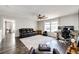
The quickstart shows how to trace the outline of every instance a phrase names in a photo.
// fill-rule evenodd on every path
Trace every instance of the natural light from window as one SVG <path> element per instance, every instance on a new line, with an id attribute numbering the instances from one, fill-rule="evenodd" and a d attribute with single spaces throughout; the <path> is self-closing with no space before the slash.
<path id="1" fill-rule="evenodd" d="M 44 25 L 44 31 L 50 32 L 50 22 L 45 22 Z"/>
<path id="2" fill-rule="evenodd" d="M 58 29 L 58 21 L 48 21 L 47 23 L 47 20 L 44 24 L 44 31 L 51 32 L 57 31 Z"/>

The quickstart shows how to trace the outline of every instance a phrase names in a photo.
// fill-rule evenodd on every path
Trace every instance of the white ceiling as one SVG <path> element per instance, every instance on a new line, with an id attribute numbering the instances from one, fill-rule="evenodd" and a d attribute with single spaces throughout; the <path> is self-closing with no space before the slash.
<path id="1" fill-rule="evenodd" d="M 6 17 L 13 17 L 22 18 L 26 18 L 33 19 L 31 18 L 36 19 L 37 19 L 37 16 L 38 14 L 47 15 L 45 16 L 53 18 L 57 17 L 71 14 L 76 13 L 78 12 L 79 6 L 75 5 L 0 5 L 0 15 Z"/>

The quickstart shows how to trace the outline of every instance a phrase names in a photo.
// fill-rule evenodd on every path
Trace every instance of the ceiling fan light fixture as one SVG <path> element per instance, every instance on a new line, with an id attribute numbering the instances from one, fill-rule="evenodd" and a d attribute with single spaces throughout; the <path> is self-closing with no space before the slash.
<path id="1" fill-rule="evenodd" d="M 40 20 L 48 18 L 44 15 L 39 14 L 38 17 L 39 21 Z"/>

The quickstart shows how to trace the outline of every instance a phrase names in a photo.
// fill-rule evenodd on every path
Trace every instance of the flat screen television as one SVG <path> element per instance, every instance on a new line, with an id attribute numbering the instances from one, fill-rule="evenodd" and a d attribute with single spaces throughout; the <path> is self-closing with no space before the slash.
<path id="1" fill-rule="evenodd" d="M 73 30 L 74 32 L 74 26 L 64 26 L 70 30 Z"/>
<path id="2" fill-rule="evenodd" d="M 70 30 L 74 30 L 74 26 L 58 26 L 58 30 L 61 30 L 65 27 L 69 29 Z"/>

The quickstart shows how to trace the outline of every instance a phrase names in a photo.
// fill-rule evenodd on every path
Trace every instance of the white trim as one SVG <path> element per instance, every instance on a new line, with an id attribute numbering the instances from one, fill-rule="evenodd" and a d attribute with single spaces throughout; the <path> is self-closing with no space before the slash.
<path id="1" fill-rule="evenodd" d="M 2 34 L 3 39 L 5 39 L 5 21 L 6 21 L 10 22 L 15 23 L 15 20 L 5 19 L 3 17 L 3 23 Z M 14 26 L 15 26 L 15 25 L 14 24 Z"/>

